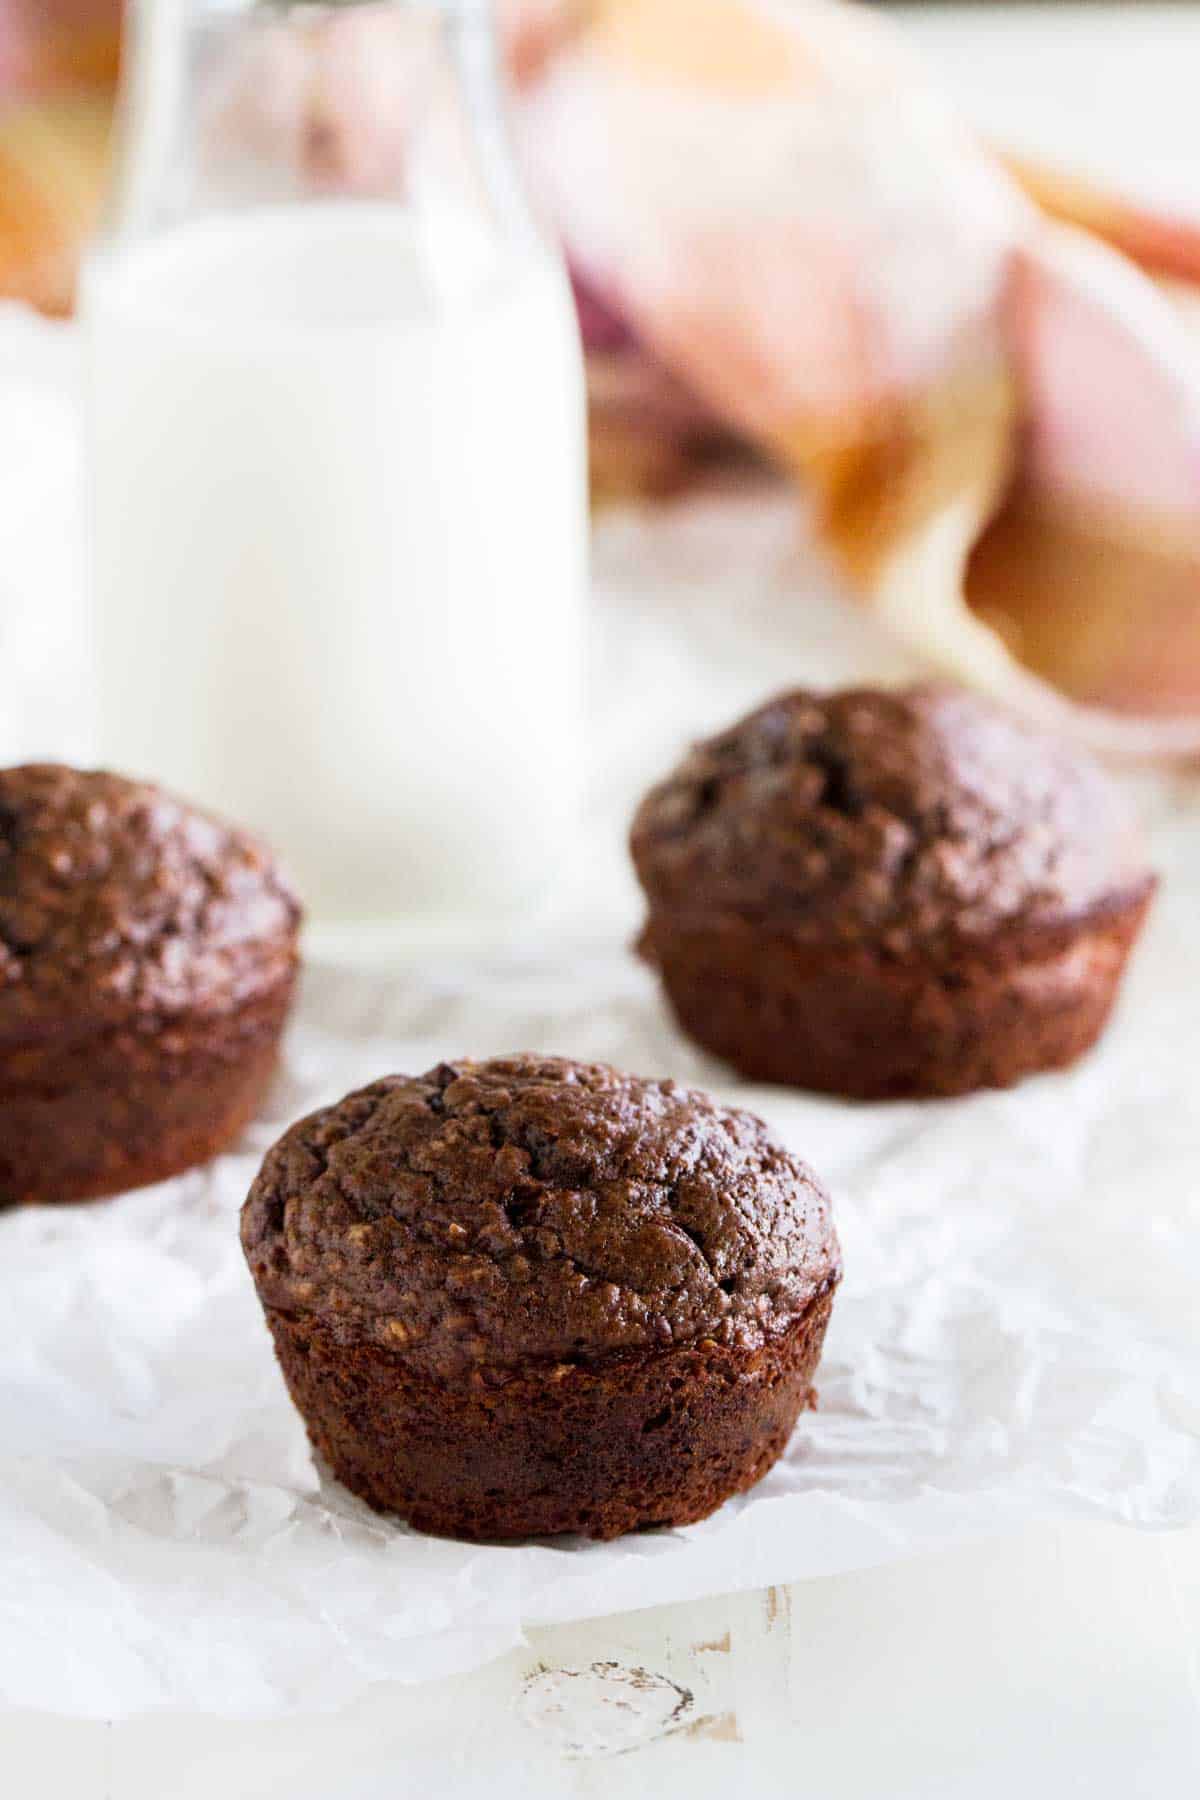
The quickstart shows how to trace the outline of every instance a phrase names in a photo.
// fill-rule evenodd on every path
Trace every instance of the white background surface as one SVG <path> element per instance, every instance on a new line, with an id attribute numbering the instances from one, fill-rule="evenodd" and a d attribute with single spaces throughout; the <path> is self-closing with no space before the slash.
<path id="1" fill-rule="evenodd" d="M 1196 106 L 1200 51 L 1200 4 L 1161 5 L 1130 0 L 1116 5 L 1047 4 L 897 8 L 905 30 L 966 116 L 994 143 L 1139 196 L 1150 196 L 1200 221 L 1200 117 Z"/>
<path id="2" fill-rule="evenodd" d="M 412 1794 L 718 1795 L 749 1790 L 877 1800 L 989 1800 L 992 1795 L 1189 1798 L 1200 1785 L 1200 1533 L 1149 1536 L 1074 1524 L 870 1573 L 535 1633 L 529 1647 L 474 1675 L 412 1691 L 386 1686 L 334 1717 L 251 1727 L 166 1717 L 118 1727 L 21 1717 L 0 1721 L 0 1789 L 6 1794 L 186 1800 L 215 1793 L 349 1800 Z M 996 136 L 1157 194 L 1186 199 L 1200 180 L 1200 119 L 1195 102 L 1200 26 L 1190 9 L 1132 5 L 1104 10 L 1024 9 L 1008 15 L 935 10 L 913 25 L 972 114 Z"/>
<path id="3" fill-rule="evenodd" d="M 235 1148 L 182 1178 L 99 1206 L 24 1209 L 0 1221 L 5 1301 L 0 1326 L 0 1694 L 7 1703 L 100 1720 L 171 1710 L 270 1719 L 351 1705 L 370 1685 L 468 1673 L 521 1644 L 526 1628 L 874 1568 L 1040 1524 L 1107 1520 L 1158 1532 L 1200 1520 L 1199 1210 L 1194 1204 L 1195 1132 L 1187 1125 L 1200 1051 L 1200 1014 L 1179 991 L 1200 892 L 1200 810 L 1182 804 L 1155 820 L 1153 857 L 1166 880 L 1111 1031 L 1078 1067 L 1009 1090 L 938 1103 L 858 1105 L 739 1082 L 673 1031 L 652 978 L 624 949 L 630 929 L 612 929 L 605 948 L 524 946 L 518 954 L 438 953 L 361 973 L 310 959 L 279 1076 L 261 1115 Z M 313 1466 L 299 1417 L 287 1399 L 238 1242 L 237 1215 L 264 1152 L 292 1120 L 390 1070 L 426 1070 L 447 1057 L 504 1053 L 516 1046 L 677 1077 L 760 1114 L 828 1183 L 847 1268 L 819 1370 L 820 1401 L 765 1480 L 700 1525 L 608 1543 L 478 1547 L 436 1541 L 377 1518 Z M 728 575 L 709 607 L 676 572 L 709 514 L 691 509 L 643 527 L 642 581 L 605 594 L 606 635 L 624 643 L 659 616 L 663 649 L 687 649 L 723 623 L 727 665 L 760 693 L 780 670 L 746 673 L 748 619 L 735 617 Z M 813 650 L 821 601 L 804 589 L 777 592 L 775 607 L 798 640 L 777 657 L 789 670 L 837 681 L 846 665 Z M 770 590 L 742 509 L 720 503 L 725 558 L 745 590 Z M 684 720 L 708 706 L 680 655 L 670 702 Z M 627 793 L 596 837 L 622 866 Z M 609 523 L 597 538 L 598 575 L 613 561 Z M 612 738 L 602 710 L 595 720 L 599 757 Z"/>

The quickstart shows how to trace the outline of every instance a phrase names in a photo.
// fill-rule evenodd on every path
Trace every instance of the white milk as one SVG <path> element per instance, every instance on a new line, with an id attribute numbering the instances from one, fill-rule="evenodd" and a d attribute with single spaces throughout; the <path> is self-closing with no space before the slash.
<path id="1" fill-rule="evenodd" d="M 107 765 L 157 779 L 261 831 L 285 856 L 313 912 L 329 918 L 491 919 L 515 912 L 544 892 L 568 849 L 576 814 L 581 732 L 580 643 L 587 548 L 582 367 L 574 311 L 561 270 L 536 254 L 459 299 L 433 291 L 403 213 L 380 205 L 265 210 L 186 226 L 146 247 L 96 257 L 84 284 L 91 381 L 91 500 L 101 751 Z"/>

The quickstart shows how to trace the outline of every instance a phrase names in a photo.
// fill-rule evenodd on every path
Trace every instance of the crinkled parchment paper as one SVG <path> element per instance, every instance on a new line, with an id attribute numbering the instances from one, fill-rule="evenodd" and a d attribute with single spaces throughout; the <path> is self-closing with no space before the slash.
<path id="1" fill-rule="evenodd" d="M 477 1665 L 519 1641 L 523 1626 L 865 1566 L 1027 1521 L 1081 1514 L 1156 1529 L 1200 1519 L 1200 1203 L 1195 925 L 1200 897 L 1200 810 L 1184 786 L 1145 789 L 1164 892 L 1110 1036 L 1077 1070 L 971 1100 L 866 1108 L 737 1084 L 678 1037 L 626 945 L 637 916 L 621 839 L 634 796 L 683 741 L 786 682 L 896 671 L 894 654 L 834 605 L 800 555 L 789 502 L 769 497 L 714 501 L 657 517 L 607 520 L 597 546 L 593 788 L 586 841 L 570 858 L 560 912 L 512 947 L 378 958 L 373 969 L 314 959 L 271 1108 L 235 1153 L 179 1180 L 105 1204 L 0 1214 L 0 1694 L 9 1703 L 114 1718 L 168 1705 L 242 1716 L 338 1705 L 374 1679 L 422 1680 Z M 766 1481 L 701 1526 L 618 1541 L 480 1549 L 427 1539 L 373 1516 L 315 1467 L 287 1399 L 237 1242 L 237 1212 L 264 1148 L 299 1113 L 385 1071 L 516 1048 L 554 1050 L 700 1083 L 765 1114 L 833 1188 L 847 1267 L 820 1376 L 821 1403 Z M 4 576 L 9 659 L 0 668 L 6 755 L 70 747 L 79 717 L 40 653 L 77 603 L 60 543 L 51 566 L 13 531 Z M 69 417 L 46 408 L 38 515 L 68 518 Z"/>

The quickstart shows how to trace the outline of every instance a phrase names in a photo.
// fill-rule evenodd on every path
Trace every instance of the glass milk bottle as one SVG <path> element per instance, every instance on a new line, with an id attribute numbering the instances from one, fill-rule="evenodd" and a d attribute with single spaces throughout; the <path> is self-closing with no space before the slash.
<path id="1" fill-rule="evenodd" d="M 587 528 L 583 375 L 577 325 L 562 265 L 531 222 L 506 137 L 487 0 L 282 5 L 256 0 L 141 0 L 132 10 L 113 224 L 85 271 L 83 306 L 89 350 L 91 532 L 101 758 L 107 765 L 156 779 L 260 831 L 284 856 L 317 919 L 392 920 L 476 932 L 529 913 L 568 858 L 577 809 Z"/>

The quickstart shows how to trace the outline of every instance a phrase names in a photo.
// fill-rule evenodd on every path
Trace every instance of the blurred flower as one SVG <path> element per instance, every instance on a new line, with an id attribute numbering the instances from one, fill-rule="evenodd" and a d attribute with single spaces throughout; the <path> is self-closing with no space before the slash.
<path id="1" fill-rule="evenodd" d="M 1029 170 L 1005 169 L 964 131 L 883 18 L 831 0 L 497 0 L 514 90 L 514 123 L 542 209 L 567 250 L 588 349 L 596 478 L 601 492 L 668 493 L 730 452 L 773 460 L 803 483 L 822 543 L 864 601 L 933 661 L 1103 745 L 1135 752 L 1200 748 L 1200 343 L 1172 301 L 1131 260 L 1200 288 L 1200 231 Z M 306 185 L 360 193 L 401 192 L 408 181 L 414 15 L 366 6 L 265 17 L 210 95 L 213 151 L 273 163 Z M 0 70 L 28 82 L 61 79 L 64 22 L 102 36 L 115 11 L 102 0 L 10 0 L 0 15 Z M 0 134 L 0 242 L 34 238 L 59 272 L 66 253 L 27 199 L 29 156 L 6 178 Z"/>
<path id="2" fill-rule="evenodd" d="M 940 664 L 1108 747 L 1138 752 L 1200 747 L 1200 347 L 1161 292 L 1132 263 L 1094 237 L 1048 219 L 1018 182 L 963 132 L 885 22 L 863 9 L 816 0 L 788 7 L 766 0 L 595 0 L 560 15 L 567 29 L 554 36 L 541 1 L 532 9 L 546 54 L 527 62 L 517 115 L 527 162 L 586 288 L 626 330 L 625 359 L 642 352 L 724 421 L 804 479 L 825 545 L 866 600 L 903 636 Z M 1148 239 L 1200 273 L 1175 236 L 1140 230 L 1113 208 L 1113 241 Z M 510 29 L 520 43 L 523 0 L 510 0 Z M 1076 703 L 1064 702 L 1037 672 L 1061 682 Z"/>

